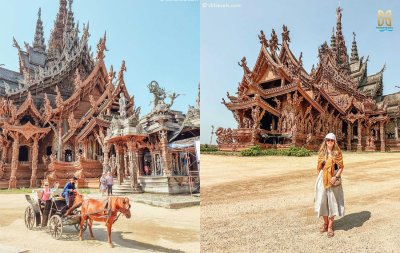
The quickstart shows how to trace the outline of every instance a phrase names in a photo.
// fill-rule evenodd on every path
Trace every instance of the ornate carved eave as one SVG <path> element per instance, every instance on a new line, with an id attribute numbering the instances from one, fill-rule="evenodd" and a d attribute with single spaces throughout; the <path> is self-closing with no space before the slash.
<path id="1" fill-rule="evenodd" d="M 90 134 L 93 129 L 97 126 L 106 127 L 107 129 L 110 125 L 111 124 L 107 121 L 102 120 L 97 118 L 94 118 L 83 128 L 77 136 L 76 139 L 77 142 L 80 142 Z"/>
<path id="2" fill-rule="evenodd" d="M 255 106 L 258 106 L 274 115 L 279 117 L 280 113 L 280 112 L 261 99 L 260 97 L 256 97 L 256 98 L 246 101 L 242 102 L 231 103 L 227 103 L 225 104 L 226 106 L 229 110 L 233 110 L 244 109 L 249 108 L 249 109 Z"/>
<path id="3" fill-rule="evenodd" d="M 24 102 L 18 109 L 16 114 L 17 118 L 19 118 L 24 115 L 27 114 L 29 114 L 33 116 L 38 120 L 41 120 L 42 118 L 41 114 L 40 113 L 37 109 L 34 103 L 30 92 L 29 91 L 27 99 Z"/>
<path id="4" fill-rule="evenodd" d="M 12 131 L 17 132 L 20 134 L 21 134 L 28 140 L 33 136 L 36 134 L 46 135 L 50 130 L 50 128 L 41 128 L 31 124 L 30 122 L 27 123 L 21 126 L 9 125 L 11 124 L 5 123 L 3 126 L 3 131 L 7 132 Z"/>
<path id="5" fill-rule="evenodd" d="M 319 90 L 321 95 L 323 95 L 323 96 L 336 110 L 340 112 L 340 114 L 344 115 L 346 114 L 345 111 L 347 110 L 344 110 L 334 102 L 334 101 L 326 92 L 323 88 L 320 88 Z"/>

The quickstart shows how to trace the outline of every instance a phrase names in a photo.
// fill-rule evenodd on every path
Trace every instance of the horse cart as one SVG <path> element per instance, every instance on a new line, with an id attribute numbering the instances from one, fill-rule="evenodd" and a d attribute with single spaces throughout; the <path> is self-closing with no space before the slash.
<path id="1" fill-rule="evenodd" d="M 40 200 L 40 192 L 35 192 L 30 195 L 25 195 L 26 199 L 29 204 L 26 209 L 24 218 L 26 227 L 31 230 L 35 227 L 48 227 L 48 231 L 54 239 L 59 239 L 62 235 L 64 226 L 73 226 L 79 232 L 80 228 L 80 224 L 81 218 L 80 210 L 76 209 L 73 210 L 70 215 L 65 215 L 68 209 L 65 198 L 55 195 L 48 201 L 44 202 Z M 87 222 L 85 222 L 83 228 L 83 232 L 87 227 Z"/>

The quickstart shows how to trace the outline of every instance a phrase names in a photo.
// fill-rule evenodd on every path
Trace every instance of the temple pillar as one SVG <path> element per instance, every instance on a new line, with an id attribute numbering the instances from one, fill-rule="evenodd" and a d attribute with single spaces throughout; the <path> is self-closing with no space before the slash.
<path id="1" fill-rule="evenodd" d="M 123 158 L 124 164 L 124 177 L 127 178 L 128 178 L 131 172 L 129 169 L 128 162 L 128 157 L 129 159 L 127 149 L 124 148 L 124 154 Z"/>
<path id="2" fill-rule="evenodd" d="M 144 169 L 143 162 L 144 158 L 143 157 L 144 153 L 143 155 L 143 151 L 137 151 L 138 167 L 138 176 L 144 175 L 144 174 L 143 171 L 144 173 L 143 167 Z"/>
<path id="3" fill-rule="evenodd" d="M 109 162 L 109 158 L 110 146 L 107 144 L 105 144 L 103 150 L 103 173 L 105 173 L 110 169 Z"/>
<path id="4" fill-rule="evenodd" d="M 122 146 L 117 144 L 115 145 L 116 151 L 116 157 L 117 175 L 117 180 L 119 185 L 121 185 L 123 183 L 123 179 L 124 163 L 123 158 L 124 154 L 123 150 L 124 150 Z"/>
<path id="5" fill-rule="evenodd" d="M 2 150 L 1 160 L 4 164 L 5 163 L 7 162 L 8 146 L 9 145 L 3 145 Z"/>
<path id="6" fill-rule="evenodd" d="M 348 123 L 347 128 L 347 150 L 350 151 L 351 151 L 351 143 L 352 129 L 352 125 L 350 121 L 346 122 Z"/>
<path id="7" fill-rule="evenodd" d="M 381 151 L 384 152 L 385 150 L 385 138 L 384 125 L 384 121 L 380 121 L 380 131 L 381 147 Z"/>
<path id="8" fill-rule="evenodd" d="M 361 119 L 356 120 L 358 121 L 358 126 L 357 133 L 358 131 L 358 136 L 357 151 L 361 152 L 362 150 L 362 130 Z"/>
<path id="9" fill-rule="evenodd" d="M 11 170 L 11 174 L 9 182 L 9 189 L 16 188 L 17 178 L 16 179 L 16 174 L 18 167 L 19 148 L 19 137 L 18 133 L 13 133 L 15 134 L 11 134 L 11 136 L 14 140 L 12 146 L 12 151 Z"/>
<path id="10" fill-rule="evenodd" d="M 57 154 L 57 158 L 60 162 L 62 159 L 62 129 L 61 118 L 58 125 L 58 145 Z"/>
<path id="11" fill-rule="evenodd" d="M 134 151 L 134 147 L 133 143 L 129 143 L 128 146 L 129 170 L 131 174 L 131 186 L 134 194 L 135 193 L 142 193 L 143 191 L 138 181 L 138 174 L 139 168 L 138 157 L 138 153 L 135 149 Z"/>
<path id="12" fill-rule="evenodd" d="M 37 172 L 38 158 L 38 143 L 39 137 L 40 136 L 36 135 L 33 137 L 32 154 L 32 171 L 30 183 L 30 187 L 32 188 L 36 187 Z"/>
<path id="13" fill-rule="evenodd" d="M 171 164 L 171 156 L 168 151 L 168 147 L 167 132 L 166 130 L 161 130 L 163 131 L 160 131 L 161 156 L 162 164 L 163 175 L 167 176 L 171 176 L 171 169 L 169 165 Z"/>
<path id="14" fill-rule="evenodd" d="M 89 142 L 85 139 L 83 142 L 83 146 L 82 144 L 83 148 L 82 153 L 83 157 L 87 158 L 88 157 L 87 154 L 88 147 L 87 149 L 88 143 Z"/>
<path id="15" fill-rule="evenodd" d="M 395 130 L 395 135 L 396 141 L 399 141 L 398 126 L 398 119 L 396 118 L 394 118 Z"/>

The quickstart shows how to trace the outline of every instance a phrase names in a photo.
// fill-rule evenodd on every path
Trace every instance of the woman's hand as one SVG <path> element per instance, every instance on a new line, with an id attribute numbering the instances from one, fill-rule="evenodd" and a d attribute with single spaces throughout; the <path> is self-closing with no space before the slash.
<path id="1" fill-rule="evenodd" d="M 334 175 L 334 177 L 331 177 L 330 181 L 331 185 L 335 185 L 333 184 L 335 183 L 337 179 Z"/>

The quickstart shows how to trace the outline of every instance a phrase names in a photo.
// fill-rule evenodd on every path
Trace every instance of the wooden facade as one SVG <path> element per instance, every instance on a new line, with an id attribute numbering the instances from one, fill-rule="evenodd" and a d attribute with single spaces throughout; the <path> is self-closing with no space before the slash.
<path id="1" fill-rule="evenodd" d="M 301 146 L 311 149 L 316 150 L 328 132 L 335 133 L 342 148 L 349 150 L 370 151 L 400 150 L 399 126 L 400 106 L 400 93 L 382 96 L 383 86 L 382 80 L 384 68 L 374 75 L 367 76 L 367 59 L 359 58 L 356 40 L 354 35 L 350 57 L 348 56 L 345 42 L 342 32 L 342 9 L 338 8 L 336 12 L 337 18 L 336 29 L 333 30 L 330 46 L 325 42 L 319 49 L 319 61 L 316 67 L 309 72 L 304 69 L 302 61 L 302 52 L 298 58 L 291 52 L 290 45 L 289 29 L 283 25 L 281 46 L 278 41 L 278 36 L 273 28 L 269 41 L 262 30 L 259 36 L 261 48 L 254 67 L 251 71 L 244 56 L 239 64 L 244 73 L 235 97 L 227 93 L 228 101 L 223 99 L 222 103 L 231 111 L 238 124 L 237 129 L 230 129 L 218 128 L 216 131 L 219 150 L 239 150 L 255 145 L 259 145 L 265 148 L 286 148 L 290 145 Z"/>
<path id="2" fill-rule="evenodd" d="M 138 176 L 143 175 L 145 157 L 155 162 L 149 165 L 154 167 L 154 163 L 162 163 L 165 175 L 172 175 L 170 161 L 173 150 L 167 147 L 171 138 L 177 135 L 189 116 L 171 109 L 173 101 L 167 107 L 164 102 L 166 94 L 158 102 L 160 107 L 167 108 L 160 113 L 171 117 L 151 117 L 161 110 L 156 110 L 140 119 L 140 107 L 136 107 L 134 97 L 129 95 L 124 81 L 125 61 L 123 61 L 117 76 L 112 65 L 108 71 L 104 63 L 106 44 L 106 34 L 98 41 L 95 57 L 88 46 L 89 32 L 89 25 L 83 25 L 81 36 L 75 21 L 72 6 L 72 0 L 60 0 L 60 5 L 47 47 L 43 35 L 43 26 L 39 9 L 34 39 L 32 46 L 25 42 L 25 50 L 21 48 L 14 38 L 14 46 L 18 52 L 20 70 L 17 72 L 0 67 L 0 188 L 33 187 L 40 185 L 40 181 L 46 179 L 51 183 L 55 181 L 63 181 L 72 176 L 76 176 L 81 187 L 89 186 L 89 182 L 94 182 L 93 186 L 98 187 L 98 179 L 103 172 L 110 170 L 117 176 L 119 184 L 126 178 L 132 178 L 132 185 L 138 189 Z M 148 129 L 148 120 L 158 120 L 159 127 Z M 199 124 L 192 127 L 199 136 Z M 199 107 L 194 108 L 199 118 Z M 181 137 L 190 139 L 194 135 Z M 174 92 L 172 100 L 178 96 Z M 124 127 L 129 130 L 124 132 Z"/>

